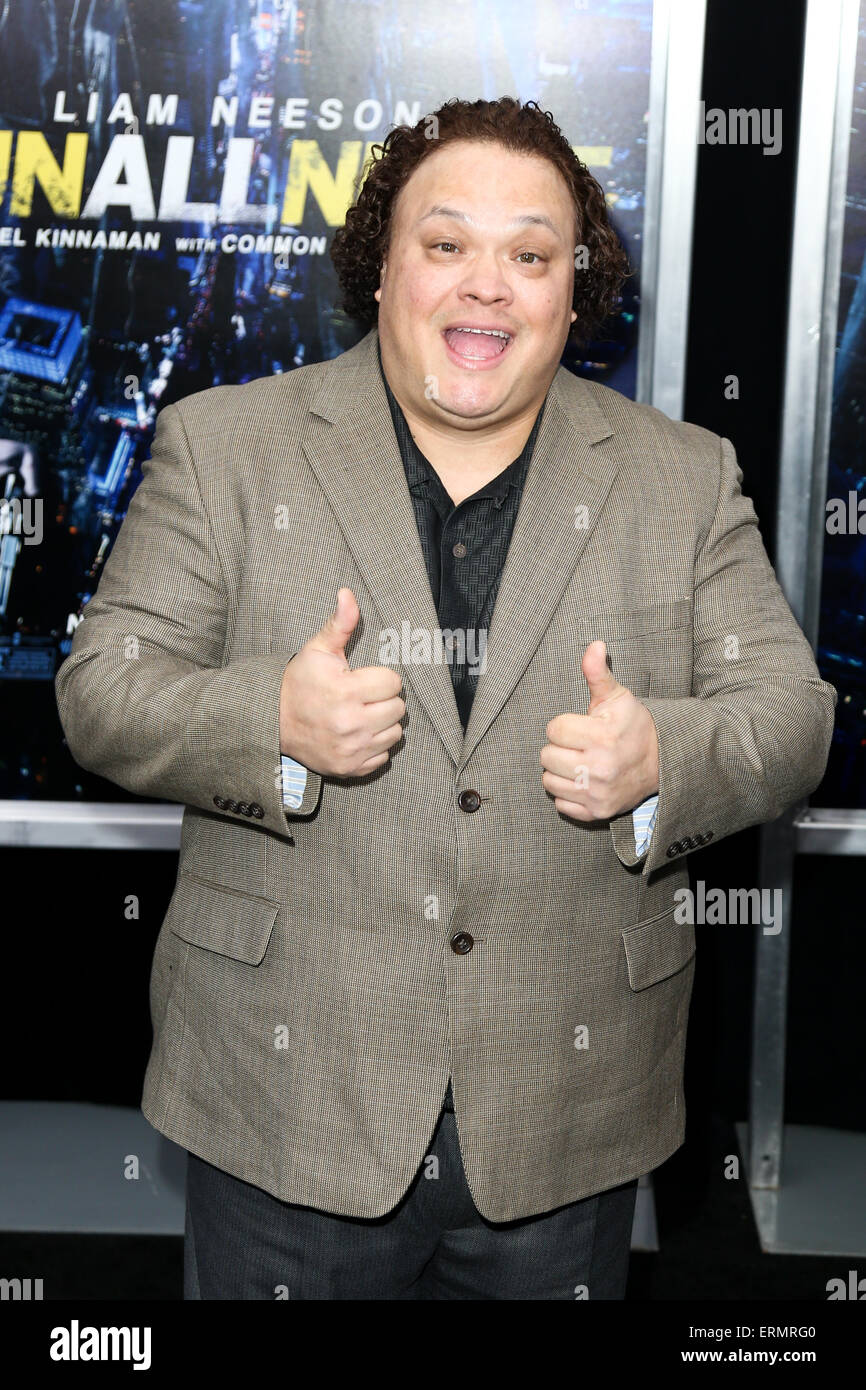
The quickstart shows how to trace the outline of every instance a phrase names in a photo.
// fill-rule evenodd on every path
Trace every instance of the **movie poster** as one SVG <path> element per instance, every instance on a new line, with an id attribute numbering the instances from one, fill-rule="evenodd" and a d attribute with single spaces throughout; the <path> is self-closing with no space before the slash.
<path id="1" fill-rule="evenodd" d="M 824 557 L 817 659 L 821 674 L 838 689 L 836 724 L 825 778 L 812 801 L 815 805 L 845 808 L 866 808 L 866 1 L 861 6 L 850 141 L 839 300 L 838 327 L 825 515 Z"/>
<path id="2" fill-rule="evenodd" d="M 141 800 L 77 767 L 63 742 L 52 684 L 125 515 L 161 406 L 213 385 L 240 382 L 332 357 L 356 343 L 363 330 L 342 313 L 328 247 L 353 198 L 372 146 L 395 124 L 413 123 L 448 98 L 516 96 L 547 108 L 603 186 L 634 271 L 604 337 L 579 354 L 567 349 L 564 365 L 634 396 L 644 200 L 652 0 L 447 0 L 428 6 L 400 0 L 0 0 L 0 799 Z"/>

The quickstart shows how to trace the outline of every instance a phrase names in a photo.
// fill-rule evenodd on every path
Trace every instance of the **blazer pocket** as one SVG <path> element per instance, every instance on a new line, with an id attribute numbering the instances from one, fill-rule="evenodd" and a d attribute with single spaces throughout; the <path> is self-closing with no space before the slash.
<path id="1" fill-rule="evenodd" d="M 582 619 L 578 623 L 581 643 L 600 639 L 608 642 L 627 641 L 682 627 L 690 627 L 692 623 L 692 600 L 687 598 L 662 602 L 639 609 L 602 612 Z"/>
<path id="2" fill-rule="evenodd" d="M 669 908 L 651 918 L 622 930 L 622 938 L 625 950 L 630 987 L 638 991 L 666 979 L 685 967 L 695 954 L 695 933 L 693 924 L 679 922 L 674 918 L 675 908 Z"/>
<path id="3" fill-rule="evenodd" d="M 215 885 L 187 874 L 180 874 L 165 920 L 171 932 L 185 942 L 250 965 L 259 965 L 265 954 L 281 904 L 277 902 Z"/>

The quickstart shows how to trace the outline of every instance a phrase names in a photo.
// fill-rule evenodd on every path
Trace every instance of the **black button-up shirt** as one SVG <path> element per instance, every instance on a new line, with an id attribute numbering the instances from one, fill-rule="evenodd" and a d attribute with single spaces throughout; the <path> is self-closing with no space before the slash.
<path id="1" fill-rule="evenodd" d="M 461 721 L 465 733 L 481 670 L 485 668 L 487 635 L 531 457 L 544 409 L 543 404 L 521 454 L 490 482 L 455 506 L 434 468 L 418 449 L 403 413 L 382 373 L 383 379 L 414 510 L 431 589 L 446 647 L 445 651 Z M 449 636 L 454 644 L 448 651 Z"/>

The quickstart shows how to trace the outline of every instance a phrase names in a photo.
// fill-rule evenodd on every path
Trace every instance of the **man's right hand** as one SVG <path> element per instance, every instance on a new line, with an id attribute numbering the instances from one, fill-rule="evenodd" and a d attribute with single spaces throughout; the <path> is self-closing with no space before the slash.
<path id="1" fill-rule="evenodd" d="M 364 776 L 389 760 L 389 749 L 403 736 L 400 722 L 407 708 L 399 694 L 403 682 L 396 670 L 378 665 L 351 670 L 345 655 L 345 647 L 360 618 L 360 609 L 351 589 L 340 588 L 336 609 L 319 632 L 291 659 L 284 672 L 280 692 L 280 751 L 316 773 L 340 777 Z"/>

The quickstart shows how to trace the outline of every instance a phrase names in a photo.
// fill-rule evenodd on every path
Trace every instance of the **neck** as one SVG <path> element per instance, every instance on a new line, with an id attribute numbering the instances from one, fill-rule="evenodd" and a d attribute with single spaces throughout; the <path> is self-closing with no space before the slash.
<path id="1" fill-rule="evenodd" d="M 505 468 L 522 453 L 543 401 L 533 402 L 517 416 L 495 425 L 472 429 L 458 429 L 446 422 L 433 421 L 419 414 L 392 388 L 393 393 L 401 408 L 417 446 L 435 469 L 442 467 L 465 474 L 469 479 L 478 477 L 478 486 L 483 485 L 484 475 L 491 476 Z"/>
<path id="2" fill-rule="evenodd" d="M 533 427 L 540 405 L 494 432 L 468 432 L 433 425 L 400 405 L 416 445 L 437 474 L 455 506 L 495 479 L 522 453 Z"/>

